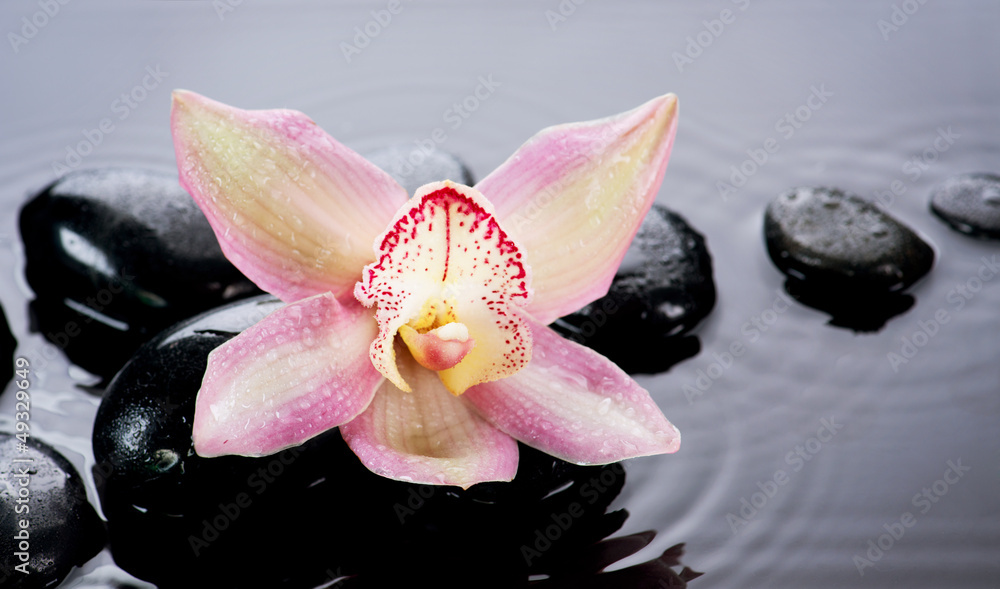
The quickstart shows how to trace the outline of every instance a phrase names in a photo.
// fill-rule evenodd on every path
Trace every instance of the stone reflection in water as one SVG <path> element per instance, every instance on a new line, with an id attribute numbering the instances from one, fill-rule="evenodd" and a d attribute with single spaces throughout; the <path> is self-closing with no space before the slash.
<path id="1" fill-rule="evenodd" d="M 522 445 L 518 476 L 510 483 L 484 483 L 467 489 L 416 485 L 386 479 L 367 471 L 334 430 L 278 454 L 257 459 L 239 457 L 201 458 L 194 453 L 190 436 L 195 399 L 209 351 L 281 304 L 265 296 L 221 308 L 165 332 L 141 349 L 109 386 L 94 427 L 95 474 L 110 534 L 112 554 L 122 568 L 161 587 L 191 586 L 288 587 L 386 587 L 428 583 L 436 587 L 679 587 L 699 574 L 686 569 L 675 571 L 681 547 L 675 547 L 656 560 L 622 571 L 602 573 L 605 567 L 649 544 L 653 532 L 605 541 L 628 517 L 623 510 L 607 512 L 626 480 L 621 464 L 593 467 L 574 466 Z"/>
<path id="2" fill-rule="evenodd" d="M 785 291 L 802 304 L 827 313 L 830 317 L 828 325 L 850 329 L 856 332 L 876 332 L 883 328 L 887 321 L 908 311 L 915 303 L 914 297 L 905 293 L 845 288 L 837 285 L 821 284 L 814 286 L 808 282 L 789 277 L 784 284 Z"/>

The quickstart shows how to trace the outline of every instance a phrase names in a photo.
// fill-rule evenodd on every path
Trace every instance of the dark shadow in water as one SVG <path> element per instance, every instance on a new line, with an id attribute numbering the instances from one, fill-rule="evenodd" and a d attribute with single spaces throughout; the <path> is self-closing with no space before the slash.
<path id="1" fill-rule="evenodd" d="M 117 564 L 134 575 L 163 587 L 213 586 L 222 587 L 505 587 L 682 587 L 699 573 L 677 567 L 681 548 L 677 545 L 652 562 L 605 574 L 607 566 L 641 549 L 652 540 L 653 532 L 605 541 L 628 518 L 625 510 L 607 511 L 626 481 L 622 464 L 588 467 L 573 465 L 521 445 L 518 474 L 511 483 L 484 483 L 469 488 L 416 485 L 380 477 L 365 469 L 335 429 L 274 456 L 203 458 L 192 452 L 191 429 L 195 400 L 209 351 L 278 305 L 261 297 L 224 308 L 165 332 L 143 347 L 109 386 L 97 415 L 94 432 L 95 476 L 110 535 L 111 550 Z"/>
<path id="2" fill-rule="evenodd" d="M 829 325 L 849 329 L 861 333 L 868 333 L 880 331 L 889 320 L 908 311 L 915 303 L 914 297 L 906 293 L 855 289 L 846 288 L 842 285 L 828 284 L 813 285 L 801 280 L 789 277 L 786 281 L 784 287 L 787 293 L 801 303 L 830 315 Z"/>

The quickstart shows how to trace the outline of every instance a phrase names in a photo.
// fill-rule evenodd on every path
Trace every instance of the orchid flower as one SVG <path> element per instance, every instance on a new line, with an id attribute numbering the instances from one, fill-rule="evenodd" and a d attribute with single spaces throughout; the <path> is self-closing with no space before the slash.
<path id="1" fill-rule="evenodd" d="M 446 180 L 421 187 L 412 197 L 386 173 L 328 135 L 302 113 L 289 110 L 242 111 L 187 91 L 174 92 L 171 123 L 181 183 L 203 209 L 227 257 L 258 286 L 288 303 L 212 352 L 196 403 L 192 438 L 198 455 L 263 456 L 294 446 L 335 426 L 368 470 L 395 480 L 466 487 L 484 481 L 511 481 L 518 467 L 518 441 L 575 464 L 605 464 L 629 458 L 677 451 L 681 437 L 644 389 L 604 356 L 561 337 L 546 325 L 604 295 L 661 183 L 676 130 L 677 98 L 669 93 L 612 118 L 546 128 L 522 146 L 512 157 L 472 188 Z"/>

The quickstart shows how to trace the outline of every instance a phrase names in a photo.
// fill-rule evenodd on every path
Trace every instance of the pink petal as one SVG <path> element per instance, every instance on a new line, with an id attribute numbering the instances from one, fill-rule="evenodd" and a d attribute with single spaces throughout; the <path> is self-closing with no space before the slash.
<path id="1" fill-rule="evenodd" d="M 647 392 L 609 360 L 589 349 L 565 339 L 549 328 L 533 321 L 534 355 L 527 367 L 509 378 L 472 387 L 462 397 L 501 430 L 530 446 L 573 463 L 584 464 L 605 464 L 629 458 L 678 451 L 681 434 L 664 416 Z"/>
<path id="2" fill-rule="evenodd" d="M 530 271 L 521 261 L 521 251 L 496 222 L 491 204 L 473 188 L 446 181 L 425 185 L 398 213 L 390 226 L 374 243 L 379 262 L 367 265 L 354 294 L 365 306 L 377 305 L 376 317 L 380 327 L 379 337 L 371 345 L 371 361 L 386 377 L 404 391 L 410 388 L 397 369 L 393 342 L 399 329 L 410 322 L 415 322 L 414 328 L 430 328 L 438 315 L 449 315 L 448 322 L 464 323 L 475 344 L 458 364 L 440 372 L 443 383 L 455 394 L 461 394 L 468 386 L 505 377 L 519 370 L 530 358 L 530 335 L 517 310 L 530 298 Z"/>
<path id="3" fill-rule="evenodd" d="M 478 482 L 511 480 L 516 473 L 518 458 L 517 445 L 515 441 L 489 424 L 461 400 L 448 392 L 435 373 L 418 366 L 404 349 L 400 349 L 400 367 L 407 380 L 413 387 L 413 392 L 403 392 L 386 379 L 366 412 L 340 428 L 344 439 L 366 467 L 378 474 L 392 479 L 423 484 L 454 485 L 466 488 Z"/>
<path id="4" fill-rule="evenodd" d="M 227 257 L 258 286 L 288 302 L 330 290 L 338 297 L 350 293 L 363 267 L 372 260 L 371 243 L 407 199 L 407 193 L 390 176 L 329 136 L 302 113 L 289 110 L 248 111 L 231 107 L 187 91 L 176 91 L 173 97 L 172 128 L 181 183 L 203 209 Z"/>
<path id="5" fill-rule="evenodd" d="M 535 296 L 527 310 L 532 316 L 546 324 L 604 295 L 629 245 L 659 189 L 673 143 L 677 121 L 677 97 L 668 93 L 626 113 L 595 121 L 554 126 L 541 131 L 475 187 L 494 203 L 500 223 L 524 249 L 527 263 L 532 269 Z"/>
<path id="6" fill-rule="evenodd" d="M 383 378 L 372 366 L 367 356 L 367 348 L 377 329 L 369 311 L 352 301 L 348 306 L 341 306 L 330 292 L 290 304 L 276 311 L 211 353 L 202 386 L 197 398 L 193 429 L 195 449 L 202 456 L 233 454 L 248 456 L 266 455 L 303 442 L 322 432 L 352 420 L 367 407 Z"/>

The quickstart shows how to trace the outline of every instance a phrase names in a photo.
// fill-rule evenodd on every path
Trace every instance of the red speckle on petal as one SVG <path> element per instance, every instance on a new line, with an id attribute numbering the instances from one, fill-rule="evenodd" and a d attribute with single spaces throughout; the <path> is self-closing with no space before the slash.
<path id="1" fill-rule="evenodd" d="M 381 327 L 377 346 L 386 363 L 392 355 L 391 341 L 399 327 L 413 319 L 426 300 L 412 300 L 416 291 L 421 298 L 434 297 L 451 300 L 460 315 L 465 308 L 475 316 L 481 312 L 471 310 L 485 304 L 498 332 L 495 345 L 504 347 L 491 351 L 497 369 L 490 380 L 510 374 L 526 362 L 524 350 L 530 348 L 530 333 L 510 306 L 523 306 L 530 297 L 528 273 L 517 244 L 502 229 L 489 210 L 489 203 L 474 189 L 445 183 L 438 189 L 411 200 L 377 243 L 375 255 L 378 261 L 368 266 L 355 290 L 355 296 L 366 306 L 377 305 L 376 317 Z M 373 355 L 373 361 L 381 371 L 386 372 Z"/>

